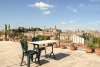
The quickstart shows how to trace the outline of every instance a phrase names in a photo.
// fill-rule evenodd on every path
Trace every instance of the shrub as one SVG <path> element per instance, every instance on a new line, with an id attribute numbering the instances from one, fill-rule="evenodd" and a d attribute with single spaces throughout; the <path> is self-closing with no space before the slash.
<path id="1" fill-rule="evenodd" d="M 42 37 L 46 40 L 50 40 L 50 36 L 46 35 L 45 35 Z"/>
<path id="2" fill-rule="evenodd" d="M 94 50 L 97 48 L 97 44 L 94 44 L 93 42 L 92 47 Z"/>
<path id="3" fill-rule="evenodd" d="M 99 43 L 100 45 L 100 38 L 95 37 L 94 39 L 93 37 L 93 43 Z"/>
<path id="4" fill-rule="evenodd" d="M 42 36 L 44 35 L 37 35 L 36 37 L 40 40 L 50 40 L 50 36 L 46 35 Z"/>
<path id="5" fill-rule="evenodd" d="M 100 38 L 95 37 L 94 39 L 93 37 L 93 45 L 91 45 L 96 47 L 96 48 L 100 47 Z"/>
<path id="6" fill-rule="evenodd" d="M 41 35 L 37 35 L 36 38 L 38 38 L 40 40 L 44 40 L 44 37 Z"/>
<path id="7" fill-rule="evenodd" d="M 20 39 L 21 39 L 25 36 L 22 34 L 21 34 L 17 37 Z"/>

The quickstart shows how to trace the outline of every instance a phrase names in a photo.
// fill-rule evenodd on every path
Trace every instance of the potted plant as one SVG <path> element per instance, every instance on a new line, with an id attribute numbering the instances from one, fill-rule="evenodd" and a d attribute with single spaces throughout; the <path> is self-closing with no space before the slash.
<path id="1" fill-rule="evenodd" d="M 86 48 L 86 52 L 89 53 L 93 53 L 94 52 L 93 47 L 94 46 L 90 43 L 88 43 Z"/>
<path id="2" fill-rule="evenodd" d="M 98 42 L 98 46 L 96 50 L 97 50 L 97 54 L 100 55 L 100 44 Z"/>
<path id="3" fill-rule="evenodd" d="M 56 48 L 57 48 L 57 43 L 53 43 L 53 47 Z"/>
<path id="4" fill-rule="evenodd" d="M 72 43 L 70 47 L 70 50 L 73 51 L 77 49 L 77 47 L 75 47 L 75 43 Z"/>
<path id="5" fill-rule="evenodd" d="M 93 43 L 88 42 L 87 44 L 86 51 L 88 53 L 93 53 L 95 48 L 95 44 L 94 46 Z M 92 41 L 91 40 L 91 42 L 92 42 Z M 94 48 L 94 49 L 93 50 L 93 48 Z"/>
<path id="6" fill-rule="evenodd" d="M 65 49 L 65 45 L 63 43 L 60 47 L 63 49 Z"/>
<path id="7" fill-rule="evenodd" d="M 86 48 L 86 52 L 89 53 L 93 53 L 94 52 L 92 47 L 91 46 L 87 46 Z"/>
<path id="8" fill-rule="evenodd" d="M 97 48 L 97 54 L 100 55 L 100 48 Z"/>
<path id="9" fill-rule="evenodd" d="M 86 50 L 87 53 L 93 53 L 94 51 L 92 47 L 93 41 L 93 35 L 89 34 L 86 35 L 85 44 L 87 45 Z"/>

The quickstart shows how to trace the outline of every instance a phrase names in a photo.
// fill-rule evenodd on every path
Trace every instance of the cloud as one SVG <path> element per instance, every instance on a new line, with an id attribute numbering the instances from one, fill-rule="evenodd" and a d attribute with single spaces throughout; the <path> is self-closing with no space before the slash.
<path id="1" fill-rule="evenodd" d="M 44 11 L 43 14 L 50 14 L 52 12 L 48 11 Z"/>
<path id="2" fill-rule="evenodd" d="M 75 21 L 70 21 L 67 23 L 71 24 L 78 23 Z"/>
<path id="3" fill-rule="evenodd" d="M 65 25 L 67 23 L 65 22 L 61 22 L 61 24 Z"/>
<path id="4" fill-rule="evenodd" d="M 28 4 L 29 7 L 34 7 L 38 8 L 43 11 L 43 14 L 51 14 L 51 11 L 49 11 L 49 8 L 54 8 L 54 5 L 52 5 L 42 2 L 37 2 L 33 4 Z"/>
<path id="5" fill-rule="evenodd" d="M 74 12 L 78 12 L 78 10 L 76 9 L 71 10 Z"/>
<path id="6" fill-rule="evenodd" d="M 79 11 L 77 9 L 72 7 L 73 6 L 68 6 L 67 8 L 73 12 L 75 13 Z"/>
<path id="7" fill-rule="evenodd" d="M 36 7 L 42 10 L 46 10 L 50 8 L 53 8 L 55 6 L 48 4 L 47 4 L 43 2 L 37 2 L 34 4 L 29 4 L 28 6 L 32 7 Z"/>
<path id="8" fill-rule="evenodd" d="M 78 22 L 75 21 L 70 21 L 66 22 L 62 22 L 60 23 L 64 25 L 67 24 L 74 24 Z"/>

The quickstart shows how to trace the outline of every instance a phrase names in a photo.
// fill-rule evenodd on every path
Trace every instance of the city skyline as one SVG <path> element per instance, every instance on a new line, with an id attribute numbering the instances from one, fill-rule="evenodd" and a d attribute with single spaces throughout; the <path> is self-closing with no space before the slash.
<path id="1" fill-rule="evenodd" d="M 100 30 L 100 13 L 99 15 L 100 11 L 100 0 L 0 0 L 0 24 L 1 22 L 0 27 L 1 29 L 0 30 L 3 29 L 4 29 L 4 24 L 10 24 L 11 26 L 11 28 L 18 28 L 19 26 L 22 27 L 27 27 L 25 28 L 32 27 L 36 27 L 43 28 L 44 26 L 48 28 L 53 27 L 54 27 L 56 24 L 57 28 L 64 30 L 73 30 L 77 29 L 88 30 L 86 29 L 93 30 Z"/>

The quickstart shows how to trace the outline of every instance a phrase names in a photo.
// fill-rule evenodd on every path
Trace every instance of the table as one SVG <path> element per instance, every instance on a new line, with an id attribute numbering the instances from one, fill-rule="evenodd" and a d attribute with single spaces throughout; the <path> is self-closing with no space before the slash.
<path id="1" fill-rule="evenodd" d="M 29 42 L 33 44 L 38 44 L 38 45 L 42 44 L 46 44 L 51 43 L 52 44 L 51 47 L 52 45 L 52 50 L 49 56 L 50 58 L 53 53 L 53 55 L 54 59 L 55 57 L 53 50 L 53 43 L 58 42 L 58 40 L 41 40 L 43 41 L 39 41 Z"/>

